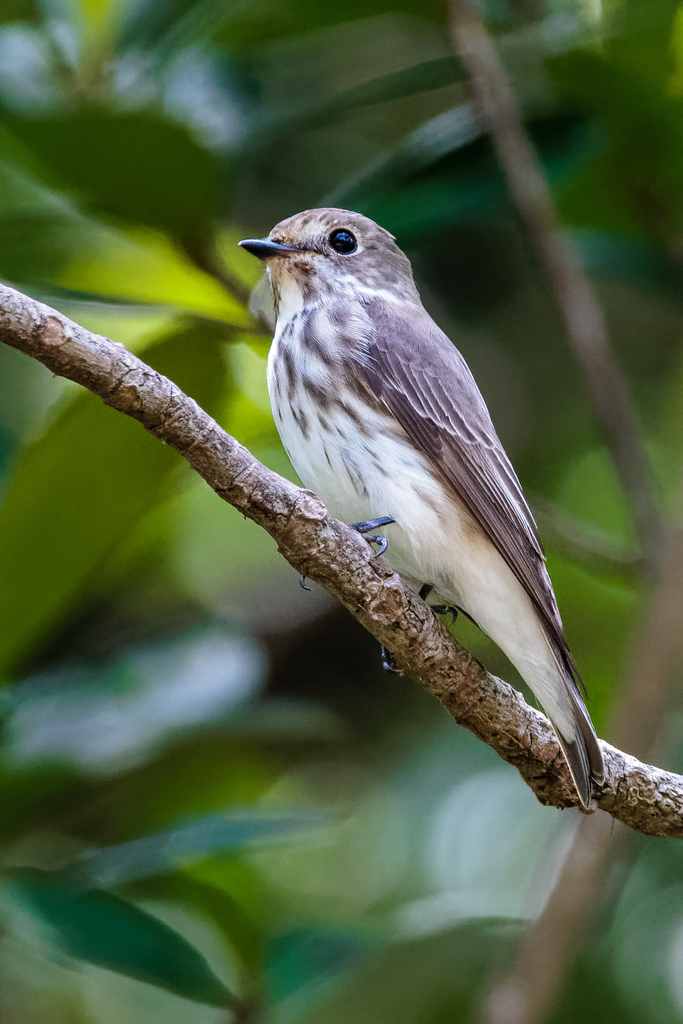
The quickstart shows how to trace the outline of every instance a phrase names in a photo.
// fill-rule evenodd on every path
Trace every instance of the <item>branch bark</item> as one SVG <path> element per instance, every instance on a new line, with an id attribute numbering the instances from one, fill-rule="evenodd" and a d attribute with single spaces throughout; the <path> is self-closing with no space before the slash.
<path id="1" fill-rule="evenodd" d="M 52 372 L 76 382 L 98 395 L 106 404 L 135 419 L 161 441 L 174 447 L 220 496 L 272 535 L 281 553 L 298 572 L 319 583 L 340 600 L 375 637 L 393 651 L 399 666 L 434 695 L 458 723 L 469 729 L 517 769 L 542 803 L 563 808 L 577 805 L 576 794 L 550 722 L 507 683 L 491 675 L 455 640 L 413 589 L 405 584 L 359 535 L 330 516 L 320 499 L 267 469 L 173 383 L 116 343 L 89 332 L 49 307 L 0 284 L 0 341 L 42 362 Z M 683 837 L 683 777 L 643 763 L 603 742 L 607 781 L 596 805 L 634 829 L 648 835 Z"/>

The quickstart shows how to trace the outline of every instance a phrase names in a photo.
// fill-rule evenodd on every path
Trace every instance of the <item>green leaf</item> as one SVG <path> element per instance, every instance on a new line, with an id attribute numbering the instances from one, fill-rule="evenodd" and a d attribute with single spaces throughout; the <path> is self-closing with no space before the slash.
<path id="1" fill-rule="evenodd" d="M 162 308 L 110 303 L 110 304 L 74 300 L 69 302 L 60 299 L 59 310 L 91 332 L 102 335 L 125 346 L 128 350 L 137 355 L 150 350 L 161 340 L 167 338 L 178 329 L 178 320 L 176 311 Z"/>
<path id="2" fill-rule="evenodd" d="M 246 48 L 272 40 L 313 31 L 384 14 L 395 16 L 403 14 L 438 23 L 445 18 L 444 6 L 437 0 L 378 0 L 370 6 L 366 0 L 329 0 L 325 4 L 315 0 L 283 0 L 277 3 L 249 3 L 242 5 L 230 5 L 231 17 L 217 23 L 216 40 L 238 49 L 242 47 Z M 199 0 L 197 7 L 211 7 L 217 0 Z"/>
<path id="3" fill-rule="evenodd" d="M 234 1007 L 237 1000 L 213 972 L 204 958 L 185 938 L 157 918 L 115 895 L 99 889 L 79 890 L 67 884 L 58 874 L 31 868 L 17 868 L 8 872 L 11 887 L 20 900 L 51 929 L 56 944 L 70 956 L 129 977 L 151 984 L 193 1001 L 220 1007 Z"/>
<path id="4" fill-rule="evenodd" d="M 256 972 L 262 964 L 264 948 L 264 937 L 257 924 L 240 903 L 223 885 L 208 884 L 198 880 L 190 874 L 185 873 L 174 877 L 171 890 L 176 898 L 186 901 L 190 906 L 200 906 L 221 930 L 230 946 L 248 971 Z M 217 864 L 216 873 L 226 874 L 225 864 Z"/>
<path id="5" fill-rule="evenodd" d="M 428 121 L 371 161 L 339 185 L 325 200 L 330 204 L 352 201 L 358 197 L 404 180 L 475 141 L 485 135 L 470 104 L 465 104 L 449 110 Z"/>
<path id="6" fill-rule="evenodd" d="M 212 40 L 224 44 L 232 50 L 250 50 L 271 40 L 358 20 L 375 15 L 404 13 L 427 19 L 443 18 L 443 6 L 435 0 L 384 0 L 369 6 L 366 0 L 329 0 L 324 5 L 314 0 L 279 0 L 267 3 L 226 3 L 222 0 L 149 0 L 145 4 L 129 4 L 126 25 L 121 41 L 123 45 L 155 46 L 155 55 L 167 60 L 180 49 Z"/>
<path id="7" fill-rule="evenodd" d="M 8 123 L 14 134 L 43 166 L 53 182 L 75 190 L 93 210 L 134 223 L 161 229 L 178 238 L 194 238 L 207 231 L 216 208 L 219 186 L 218 172 L 212 156 L 195 141 L 186 129 L 149 113 L 86 109 L 57 116 L 28 119 L 11 118 Z"/>
<path id="8" fill-rule="evenodd" d="M 667 55 L 660 50 L 662 38 L 652 48 L 653 38 L 637 41 L 614 41 L 599 50 L 580 50 L 560 56 L 549 62 L 549 68 L 558 89 L 566 102 L 596 118 L 603 133 L 603 144 L 586 173 L 573 179 L 561 201 L 561 216 L 574 224 L 631 235 L 641 231 L 648 237 L 673 237 L 680 233 L 683 217 L 680 183 L 683 172 L 683 104 L 675 79 L 668 83 L 671 66 Z M 663 26 L 654 22 L 648 28 L 648 35 L 654 29 L 656 38 Z M 665 21 L 667 37 L 671 21 L 668 16 Z M 659 15 L 664 14 L 664 6 L 659 4 Z"/>
<path id="9" fill-rule="evenodd" d="M 99 399 L 88 393 L 76 399 L 22 456 L 0 511 L 0 617 L 4 624 L 0 639 L 0 676 L 9 673 L 74 606 L 98 568 L 144 516 L 168 496 L 171 475 L 181 461 L 176 452 L 162 445 L 132 420 L 103 405 Z M 210 411 L 216 411 L 225 395 L 226 369 L 223 361 L 224 329 L 204 324 L 179 331 L 149 349 L 146 358 Z"/>
<path id="10" fill-rule="evenodd" d="M 639 1024 L 650 1019 L 655 1003 L 661 995 L 661 986 L 658 969 L 647 962 L 651 956 L 658 965 L 660 956 L 665 955 L 660 946 L 654 949 L 648 941 L 647 953 L 640 962 L 641 969 L 644 961 L 647 966 L 635 985 L 641 1000 L 629 998 L 628 991 L 618 984 L 607 954 L 593 950 L 589 953 L 583 950 L 570 970 L 571 983 L 565 983 L 560 998 L 550 1019 L 551 1024 L 571 1024 L 580 1019 L 583 1024 Z M 672 1003 L 667 1008 L 665 1015 L 656 1014 L 661 1019 L 675 1019 L 678 1014 L 678 1008 Z M 660 916 L 657 925 L 658 934 L 669 935 L 668 929 Z M 676 906 L 677 901 L 673 900 L 670 905 Z"/>
<path id="11" fill-rule="evenodd" d="M 322 812 L 314 810 L 275 814 L 254 810 L 207 816 L 175 830 L 141 838 L 99 850 L 93 850 L 82 856 L 75 868 L 79 875 L 94 884 L 108 887 L 175 869 L 179 861 L 190 862 L 203 859 L 208 854 L 247 847 L 265 840 L 273 840 L 329 824 L 329 818 Z"/>
<path id="12" fill-rule="evenodd" d="M 8 22 L 19 21 L 32 23 L 36 23 L 40 21 L 40 5 L 34 0 L 3 0 L 0 10 L 0 22 Z"/>
<path id="13" fill-rule="evenodd" d="M 268 985 L 273 1002 L 282 1001 L 299 989 L 332 975 L 344 968 L 368 943 L 359 935 L 313 927 L 302 929 L 279 936 L 272 942 L 268 967 Z"/>
<path id="14" fill-rule="evenodd" d="M 639 241 L 606 232 L 578 228 L 572 234 L 580 251 L 583 263 L 592 274 L 599 277 L 623 281 L 625 283 L 648 288 L 678 288 L 678 279 L 674 275 L 673 267 L 655 247 Z"/>
<path id="15" fill-rule="evenodd" d="M 59 214 L 49 211 L 20 209 L 16 212 L 0 216 L 0 273 L 11 281 L 28 285 L 44 285 L 57 279 L 63 270 L 66 254 L 70 251 L 81 252 L 88 241 L 89 233 L 81 223 L 67 212 Z"/>
<path id="16" fill-rule="evenodd" d="M 55 281 L 60 287 L 106 299 L 130 301 L 137 303 L 165 305 L 243 327 L 253 326 L 254 320 L 246 308 L 229 294 L 216 280 L 193 264 L 185 254 L 160 232 L 146 228 L 124 231 L 101 227 L 91 232 L 85 243 L 77 249 L 69 249 Z"/>
<path id="17" fill-rule="evenodd" d="M 116 0 L 78 0 L 77 7 L 86 36 L 97 39 L 105 38 L 111 34 L 121 16 L 121 4 Z"/>
<path id="18" fill-rule="evenodd" d="M 471 107 L 467 104 L 453 108 L 423 124 L 339 184 L 323 201 L 325 205 L 349 207 L 364 213 L 403 238 L 452 223 L 482 221 L 501 211 L 509 201 L 506 187 L 489 141 L 484 136 Z M 591 124 L 573 115 L 537 119 L 527 125 L 551 182 L 563 181 L 575 168 L 593 157 L 596 141 Z"/>
<path id="19" fill-rule="evenodd" d="M 379 76 L 352 88 L 331 96 L 315 97 L 300 106 L 268 109 L 266 116 L 256 117 L 247 128 L 242 146 L 242 154 L 252 152 L 264 146 L 270 146 L 282 136 L 286 136 L 299 129 L 320 126 L 327 126 L 357 110 L 375 105 L 400 99 L 453 85 L 463 74 L 458 58 L 450 55 L 410 66 L 402 70 Z"/>

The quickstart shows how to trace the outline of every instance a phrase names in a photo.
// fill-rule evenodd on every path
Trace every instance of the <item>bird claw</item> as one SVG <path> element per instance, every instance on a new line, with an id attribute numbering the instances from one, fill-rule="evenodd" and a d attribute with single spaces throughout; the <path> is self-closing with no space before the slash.
<path id="1" fill-rule="evenodd" d="M 388 672 L 399 675 L 403 675 L 403 671 L 397 665 L 394 655 L 383 645 L 381 646 L 382 664 L 383 669 Z"/>
<path id="2" fill-rule="evenodd" d="M 370 531 L 395 522 L 392 517 L 387 516 L 369 520 L 350 524 L 350 528 L 354 530 L 366 538 L 370 542 L 379 544 L 379 550 L 375 553 L 379 556 L 383 555 L 388 547 L 388 542 L 387 538 L 380 534 L 371 534 Z"/>
<path id="3" fill-rule="evenodd" d="M 307 578 L 302 574 L 300 574 L 299 579 L 299 584 L 302 589 L 309 592 L 313 589 L 307 586 L 306 587 L 306 582 Z"/>
<path id="4" fill-rule="evenodd" d="M 366 539 L 370 542 L 375 543 L 379 545 L 379 549 L 376 553 L 377 557 L 384 554 L 388 546 L 388 540 L 382 535 L 366 535 Z"/>
<path id="5" fill-rule="evenodd" d="M 451 615 L 451 626 L 455 623 L 458 617 L 459 613 L 458 609 L 456 607 L 448 605 L 432 605 L 431 607 L 434 613 L 441 615 Z"/>
<path id="6" fill-rule="evenodd" d="M 456 607 L 448 605 L 431 605 L 430 607 L 435 614 L 442 615 L 450 614 L 452 616 L 451 625 L 454 624 L 458 617 L 459 611 Z M 426 599 L 434 588 L 434 584 L 424 584 L 419 591 L 419 595 L 426 603 Z"/>

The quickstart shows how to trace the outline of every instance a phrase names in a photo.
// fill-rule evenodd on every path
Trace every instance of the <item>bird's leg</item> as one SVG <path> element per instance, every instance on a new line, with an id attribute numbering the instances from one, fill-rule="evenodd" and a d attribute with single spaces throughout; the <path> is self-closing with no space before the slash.
<path id="1" fill-rule="evenodd" d="M 454 624 L 458 617 L 458 609 L 453 606 L 445 605 L 434 605 L 430 606 L 435 613 L 441 615 L 445 615 L 450 614 L 452 617 L 451 625 Z M 419 596 L 425 601 L 433 589 L 433 585 L 429 584 L 424 584 L 419 592 Z"/>
<path id="2" fill-rule="evenodd" d="M 451 626 L 455 623 L 459 615 L 459 611 L 456 607 L 448 605 L 432 605 L 432 610 L 439 615 L 451 615 Z"/>
<path id="3" fill-rule="evenodd" d="M 372 535 L 372 531 L 395 522 L 394 517 L 386 516 L 350 524 L 350 527 L 370 541 L 380 545 L 377 555 L 382 555 L 388 547 L 388 540 L 380 534 Z M 381 646 L 382 666 L 385 671 L 401 675 L 403 674 L 397 665 L 393 654 L 383 645 Z"/>
<path id="4" fill-rule="evenodd" d="M 299 584 L 302 589 L 306 591 L 311 591 L 311 588 L 306 585 L 307 576 L 300 574 L 299 579 Z"/>
<path id="5" fill-rule="evenodd" d="M 362 535 L 370 542 L 377 543 L 380 545 L 378 555 L 384 554 L 388 546 L 388 540 L 380 534 L 372 535 L 371 531 L 396 522 L 393 517 L 385 516 L 369 520 L 350 524 L 350 528 Z"/>
<path id="6" fill-rule="evenodd" d="M 394 655 L 383 645 L 381 645 L 382 666 L 385 671 L 400 675 L 404 675 L 402 671 L 397 665 Z"/>

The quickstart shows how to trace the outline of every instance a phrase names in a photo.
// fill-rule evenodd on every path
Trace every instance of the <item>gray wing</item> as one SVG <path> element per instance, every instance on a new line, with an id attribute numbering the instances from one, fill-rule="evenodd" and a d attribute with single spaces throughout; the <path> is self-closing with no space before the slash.
<path id="1" fill-rule="evenodd" d="M 374 395 L 387 406 L 413 442 L 433 464 L 440 476 L 462 501 L 504 559 L 534 603 L 554 651 L 571 679 L 581 681 L 567 644 L 537 529 L 517 476 L 497 436 L 487 408 L 469 368 L 453 344 L 421 307 L 407 306 L 399 310 L 380 300 L 372 299 L 365 305 L 373 326 L 373 335 L 367 354 L 358 367 Z"/>

